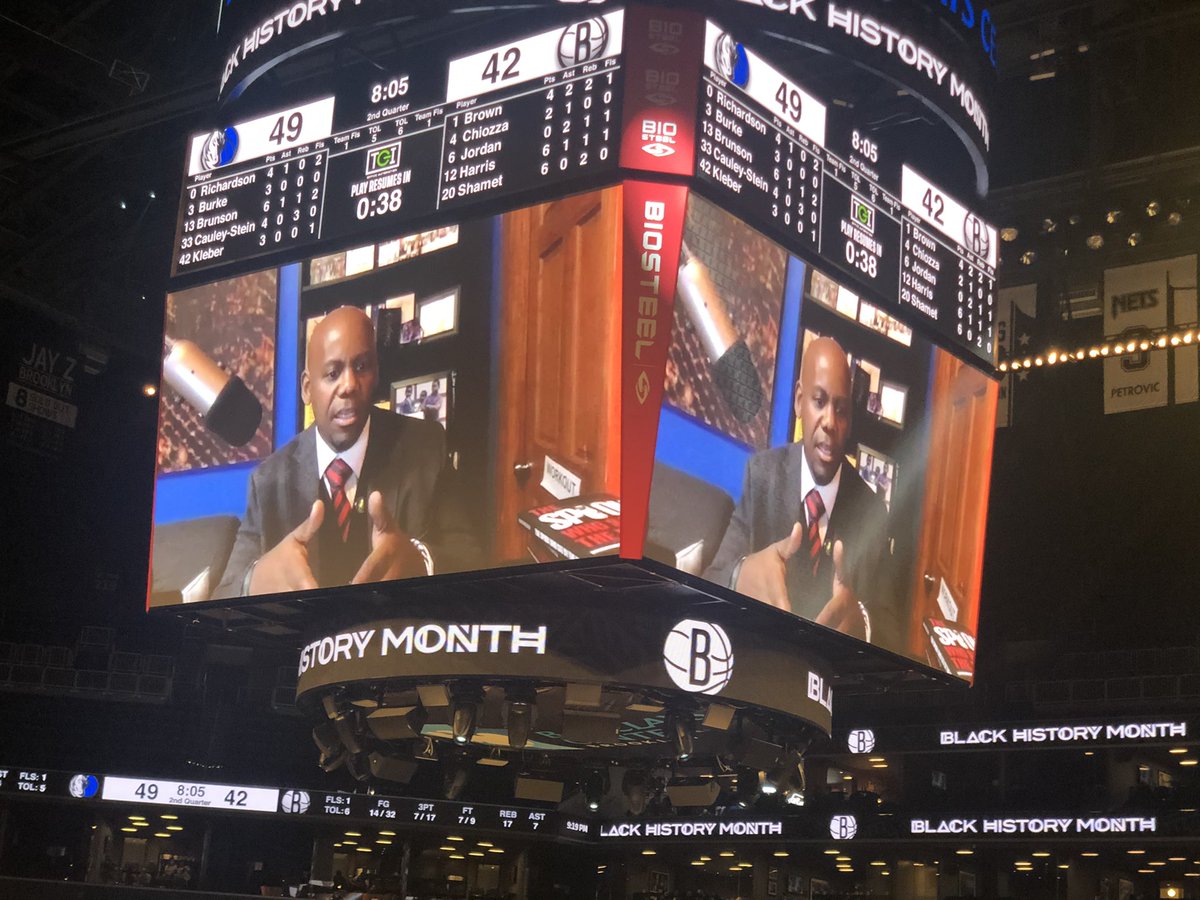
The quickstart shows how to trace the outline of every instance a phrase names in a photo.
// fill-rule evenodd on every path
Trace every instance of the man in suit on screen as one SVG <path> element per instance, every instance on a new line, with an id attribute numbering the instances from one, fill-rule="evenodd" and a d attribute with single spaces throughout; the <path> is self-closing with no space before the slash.
<path id="1" fill-rule="evenodd" d="M 373 407 L 372 401 L 379 376 L 374 328 L 362 309 L 343 307 L 328 314 L 313 330 L 301 382 L 302 400 L 312 406 L 315 423 L 262 462 L 250 477 L 247 507 L 216 597 L 269 594 L 402 578 L 467 567 L 470 541 L 449 515 L 454 505 L 444 495 L 449 474 L 444 430 L 438 422 L 400 416 Z"/>
<path id="2" fill-rule="evenodd" d="M 793 403 L 802 429 L 801 442 L 760 452 L 747 463 L 742 494 L 706 578 L 773 606 L 874 643 L 893 644 L 895 636 L 891 598 L 882 575 L 886 551 L 886 507 L 845 458 L 853 407 L 851 375 L 845 351 L 831 338 L 814 338 L 805 350 Z"/>

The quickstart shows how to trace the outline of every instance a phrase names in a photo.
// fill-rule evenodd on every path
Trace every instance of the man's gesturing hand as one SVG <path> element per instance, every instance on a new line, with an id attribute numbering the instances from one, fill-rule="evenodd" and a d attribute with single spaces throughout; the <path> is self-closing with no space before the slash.
<path id="1" fill-rule="evenodd" d="M 786 611 L 791 609 L 786 586 L 786 562 L 804 545 L 805 531 L 803 524 L 797 522 L 788 536 L 767 546 L 761 550 L 746 556 L 742 563 L 734 589 L 741 593 Z"/>
<path id="2" fill-rule="evenodd" d="M 380 491 L 372 491 L 368 498 L 367 509 L 371 524 L 371 550 L 352 580 L 352 585 L 408 577 L 425 574 L 424 561 L 407 534 L 396 525 L 386 507 Z"/>
<path id="3" fill-rule="evenodd" d="M 308 546 L 318 533 L 324 517 L 324 503 L 318 499 L 313 505 L 306 520 L 285 537 L 273 548 L 261 557 L 255 565 L 248 587 L 248 593 L 254 595 L 316 589 L 318 585 L 309 565 Z"/>
<path id="4" fill-rule="evenodd" d="M 820 624 L 861 639 L 867 639 L 865 614 L 856 595 L 848 585 L 844 559 L 844 548 L 841 540 L 834 542 L 833 551 L 834 575 L 832 597 L 818 615 L 815 621 Z"/>

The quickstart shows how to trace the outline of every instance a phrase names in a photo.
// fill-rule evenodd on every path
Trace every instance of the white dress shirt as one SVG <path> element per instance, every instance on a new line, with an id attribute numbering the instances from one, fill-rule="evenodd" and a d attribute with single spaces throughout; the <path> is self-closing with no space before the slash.
<path id="1" fill-rule="evenodd" d="M 341 458 L 350 466 L 352 473 L 345 485 L 346 496 L 352 507 L 355 503 L 357 484 L 364 463 L 370 428 L 370 416 L 356 442 L 340 454 L 327 444 L 320 433 L 319 429 L 314 429 L 316 441 L 317 474 L 325 486 L 327 494 L 332 497 L 333 491 L 324 474 L 334 458 Z"/>

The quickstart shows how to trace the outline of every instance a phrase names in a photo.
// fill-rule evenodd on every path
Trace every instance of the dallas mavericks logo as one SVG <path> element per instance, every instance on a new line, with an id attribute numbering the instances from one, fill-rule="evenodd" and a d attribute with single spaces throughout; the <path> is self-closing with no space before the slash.
<path id="1" fill-rule="evenodd" d="M 857 823 L 856 819 L 853 815 L 845 814 L 833 816 L 830 821 L 830 834 L 833 839 L 838 840 L 848 840 L 854 838 L 857 833 Z"/>
<path id="2" fill-rule="evenodd" d="M 876 742 L 875 736 L 872 730 L 866 729 L 856 729 L 849 732 L 847 739 L 847 747 L 850 752 L 858 754 L 869 753 L 875 748 Z"/>
<path id="3" fill-rule="evenodd" d="M 686 618 L 675 625 L 666 638 L 663 649 L 664 665 L 673 682 L 682 690 L 693 693 L 717 694 L 728 684 L 732 676 L 734 657 L 730 640 L 726 632 L 719 625 Z"/>
<path id="4" fill-rule="evenodd" d="M 280 807 L 282 812 L 296 814 L 302 814 L 306 812 L 310 805 L 310 796 L 306 791 L 289 790 L 284 792 L 280 800 Z"/>
<path id="5" fill-rule="evenodd" d="M 77 774 L 70 779 L 68 787 L 70 795 L 76 798 L 83 799 L 90 798 L 96 795 L 99 789 L 99 784 L 98 780 L 94 775 L 86 774 Z"/>
<path id="6" fill-rule="evenodd" d="M 579 65 L 601 58 L 604 54 L 609 40 L 609 30 L 607 22 L 603 18 L 597 17 L 569 25 L 562 33 L 558 42 L 557 53 L 559 65 L 563 68 Z"/>
<path id="7" fill-rule="evenodd" d="M 724 77 L 738 87 L 745 88 L 749 79 L 749 60 L 744 46 L 727 33 L 723 33 L 717 38 L 714 48 L 714 53 L 717 71 Z"/>
<path id="8" fill-rule="evenodd" d="M 231 126 L 226 128 L 214 131 L 207 137 L 201 150 L 200 159 L 201 168 L 205 171 L 210 171 L 232 162 L 237 152 L 239 145 L 239 136 L 237 130 Z"/>

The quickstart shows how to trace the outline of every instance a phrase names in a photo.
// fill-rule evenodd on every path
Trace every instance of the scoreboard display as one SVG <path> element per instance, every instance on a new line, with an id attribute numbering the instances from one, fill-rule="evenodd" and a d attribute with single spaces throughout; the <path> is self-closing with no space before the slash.
<path id="1" fill-rule="evenodd" d="M 947 343 L 967 350 L 988 366 L 994 363 L 997 230 L 924 175 L 898 160 L 849 113 L 816 97 L 711 21 L 707 23 L 696 164 L 699 181 L 727 208 L 801 253 L 806 251 L 865 288 L 864 294 L 891 299 L 905 319 L 916 321 Z"/>
<path id="2" fill-rule="evenodd" d="M 357 69 L 349 76 L 325 80 L 325 93 L 191 137 L 173 264 L 176 277 L 235 265 L 256 257 L 352 246 L 371 235 L 457 220 L 467 211 L 614 182 L 637 168 L 692 177 L 698 189 L 802 257 L 837 272 L 851 285 L 979 367 L 994 371 L 997 231 L 944 185 L 937 155 L 925 151 L 914 161 L 849 106 L 792 74 L 818 50 L 792 48 L 795 59 L 769 59 L 749 24 L 735 32 L 695 12 L 637 12 L 606 6 L 603 11 L 502 41 L 477 28 L 466 38 L 400 57 L 401 63 Z M 622 130 L 645 129 L 646 103 L 670 112 L 673 91 L 690 98 L 689 78 L 699 85 L 699 107 L 676 116 L 680 133 L 694 133 L 694 158 L 664 169 L 662 159 L 622 156 Z M 646 21 L 652 32 L 645 41 L 625 38 Z M 673 149 L 656 141 L 643 149 L 652 157 Z M 694 40 L 680 39 L 687 27 L 697 32 Z"/>
<path id="3" fill-rule="evenodd" d="M 400 71 L 357 87 L 191 137 L 173 274 L 179 275 L 237 262 L 270 252 L 307 249 L 320 242 L 344 242 L 383 225 L 399 227 L 443 213 L 453 217 L 466 206 L 555 187 L 575 178 L 616 173 L 623 14 L 619 10 L 450 59 L 441 73 Z"/>

